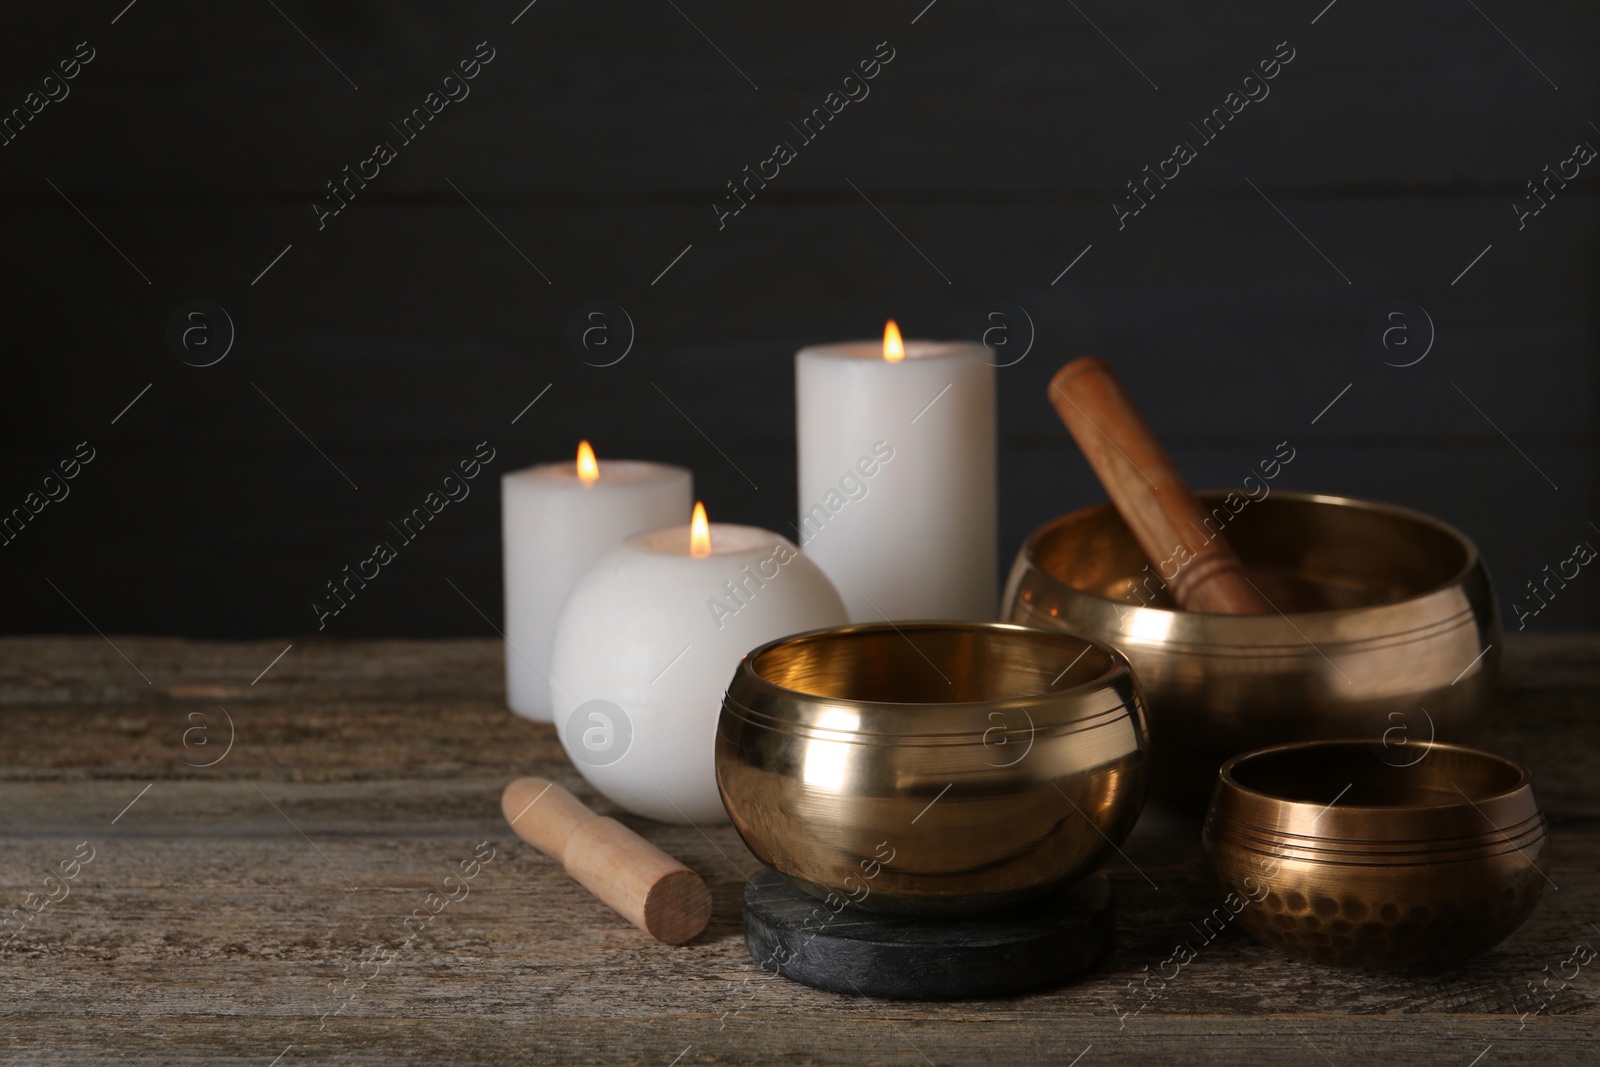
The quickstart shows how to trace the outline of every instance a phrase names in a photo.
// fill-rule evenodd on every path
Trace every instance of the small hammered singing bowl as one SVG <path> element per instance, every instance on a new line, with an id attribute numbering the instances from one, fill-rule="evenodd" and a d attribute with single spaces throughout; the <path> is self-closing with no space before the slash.
<path id="1" fill-rule="evenodd" d="M 1213 491 L 1199 494 L 1208 511 L 1205 534 L 1224 533 L 1258 587 L 1280 611 L 1257 615 L 1227 615 L 1178 611 L 1160 577 L 1178 564 L 1149 561 L 1114 508 L 1103 504 L 1063 516 L 1035 530 L 1017 555 L 1001 615 L 1020 624 L 1057 628 L 1111 645 L 1128 657 L 1149 701 L 1155 779 L 1164 798 L 1197 813 L 1203 811 L 1218 767 L 1227 757 L 1256 748 L 1301 740 L 1367 737 L 1412 741 L 1451 740 L 1488 699 L 1497 673 L 1501 641 L 1490 579 L 1474 544 L 1457 529 L 1415 511 L 1351 498 L 1278 491 L 1258 500 Z"/>
<path id="2" fill-rule="evenodd" d="M 792 884 L 842 910 L 849 902 L 883 914 L 926 917 L 973 915 L 1032 900 L 1092 873 L 1133 828 L 1147 791 L 1143 700 L 1127 661 L 1112 648 L 1061 633 L 998 623 L 905 622 L 828 628 L 771 642 L 745 655 L 728 689 L 716 734 L 718 787 L 732 823 L 753 853 Z"/>
<path id="3" fill-rule="evenodd" d="M 1404 762 L 1366 741 L 1322 741 L 1280 746 L 1236 757 L 1222 767 L 1202 837 L 1210 864 L 1223 889 L 1237 898 L 1239 923 L 1257 939 L 1307 962 L 1380 971 L 1424 970 L 1456 963 L 1485 951 L 1509 936 L 1532 912 L 1550 879 L 1547 827 L 1525 769 L 1495 755 L 1447 743 L 1407 745 Z"/>

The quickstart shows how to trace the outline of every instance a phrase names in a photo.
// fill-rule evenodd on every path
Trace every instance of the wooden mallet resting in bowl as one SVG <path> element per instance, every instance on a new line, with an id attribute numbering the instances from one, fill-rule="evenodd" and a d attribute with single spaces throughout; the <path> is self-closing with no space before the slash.
<path id="1" fill-rule="evenodd" d="M 1050 382 L 1050 400 L 1087 459 L 1123 519 L 1151 561 L 1175 559 L 1179 565 L 1174 576 L 1161 575 L 1181 610 L 1225 614 L 1269 613 L 1275 609 L 1248 578 L 1240 560 L 1220 533 L 1207 537 L 1203 523 L 1208 515 L 1107 364 L 1093 356 L 1066 363 Z"/>

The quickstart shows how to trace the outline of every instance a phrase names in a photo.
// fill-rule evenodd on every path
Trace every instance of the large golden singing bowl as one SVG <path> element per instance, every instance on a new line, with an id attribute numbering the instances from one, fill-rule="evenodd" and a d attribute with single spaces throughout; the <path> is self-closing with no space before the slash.
<path id="1" fill-rule="evenodd" d="M 723 802 L 737 830 L 756 857 L 837 912 L 850 903 L 888 914 L 926 916 L 977 914 L 1033 898 L 1093 872 L 1131 829 L 1141 809 L 1146 787 L 1144 712 L 1141 695 L 1126 660 L 1113 649 L 1061 633 L 997 623 L 907 622 L 822 629 L 771 642 L 745 655 L 728 689 L 717 732 L 716 771 Z"/>
<path id="2" fill-rule="evenodd" d="M 1150 563 L 1113 506 L 1094 506 L 1056 519 L 1031 534 L 1014 563 L 1001 614 L 1013 622 L 1057 628 L 1114 646 L 1130 660 L 1149 703 L 1155 770 L 1163 796 L 1202 811 L 1220 762 L 1238 752 L 1301 739 L 1367 737 L 1395 746 L 1452 737 L 1489 695 L 1498 669 L 1500 638 L 1491 584 L 1474 544 L 1456 529 L 1414 511 L 1349 498 L 1277 491 L 1259 501 L 1217 491 L 1199 494 L 1213 518 L 1206 520 L 1206 536 L 1222 531 L 1242 559 L 1250 577 L 1279 611 L 1256 616 L 1179 612 L 1159 576 L 1175 574 L 1176 558 Z"/>
<path id="3" fill-rule="evenodd" d="M 1228 897 L 1224 907 L 1255 937 L 1293 956 L 1313 962 L 1378 970 L 1423 969 L 1455 963 L 1487 950 L 1513 932 L 1532 912 L 1548 881 L 1547 829 L 1525 770 L 1505 759 L 1464 747 L 1439 743 L 1414 745 L 1404 765 L 1387 759 L 1367 741 L 1333 741 L 1280 746 L 1237 757 L 1222 767 L 1203 837 L 1212 867 Z"/>

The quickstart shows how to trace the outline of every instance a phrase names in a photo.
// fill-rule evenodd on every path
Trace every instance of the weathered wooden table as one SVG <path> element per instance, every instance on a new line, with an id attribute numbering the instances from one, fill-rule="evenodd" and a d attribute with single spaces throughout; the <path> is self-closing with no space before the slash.
<path id="1" fill-rule="evenodd" d="M 1099 974 L 1055 993 L 980 1003 L 890 1002 L 823 994 L 759 972 L 742 947 L 739 895 L 757 864 L 729 828 L 675 828 L 624 819 L 708 878 L 717 904 L 711 928 L 690 946 L 666 948 L 620 921 L 503 825 L 498 793 L 513 775 L 540 772 L 595 800 L 565 759 L 552 730 L 521 721 L 504 710 L 498 642 L 299 643 L 255 681 L 284 643 L 219 644 L 147 639 L 7 639 L 0 643 L 0 877 L 11 922 L 0 939 L 0 1058 L 12 1063 L 468 1063 L 1143 1064 L 1170 1062 L 1347 1064 L 1405 1062 L 1471 1065 L 1599 1063 L 1600 959 L 1578 967 L 1575 945 L 1600 946 L 1600 636 L 1511 642 L 1502 707 L 1471 739 L 1530 765 L 1554 829 L 1554 885 L 1531 920 L 1500 947 L 1460 971 L 1421 977 L 1379 977 L 1296 965 L 1232 932 L 1213 942 L 1176 975 L 1162 965 L 1220 899 L 1205 874 L 1194 827 L 1144 822 L 1114 867 L 1121 926 L 1116 953 Z"/>

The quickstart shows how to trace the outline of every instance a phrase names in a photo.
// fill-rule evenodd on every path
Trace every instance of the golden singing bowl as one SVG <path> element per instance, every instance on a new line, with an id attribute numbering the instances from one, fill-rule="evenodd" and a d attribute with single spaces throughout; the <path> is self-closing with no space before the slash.
<path id="1" fill-rule="evenodd" d="M 1142 807 L 1146 786 L 1144 711 L 1141 694 L 1126 660 L 1113 649 L 1065 634 L 998 623 L 907 622 L 826 628 L 768 643 L 744 656 L 727 692 L 716 736 L 716 772 L 721 795 L 733 824 L 755 856 L 836 913 L 849 903 L 892 915 L 933 916 L 973 915 L 1030 899 L 1091 873 L 1130 831 Z"/>
<path id="2" fill-rule="evenodd" d="M 1322 741 L 1280 746 L 1236 757 L 1223 765 L 1202 836 L 1210 863 L 1228 898 L 1223 909 L 1259 940 L 1306 961 L 1375 970 L 1415 970 L 1455 963 L 1487 950 L 1512 933 L 1531 914 L 1548 881 L 1547 827 L 1525 770 L 1511 762 L 1477 750 L 1443 743 L 1417 744 L 1399 764 L 1381 744 L 1365 741 Z"/>
<path id="3" fill-rule="evenodd" d="M 1472 542 L 1455 528 L 1414 511 L 1350 498 L 1279 491 L 1257 501 L 1216 491 L 1199 494 L 1210 513 L 1205 533 L 1224 532 L 1256 585 L 1279 610 L 1262 616 L 1179 612 L 1160 578 L 1174 575 L 1175 560 L 1150 563 L 1112 505 L 1095 506 L 1060 517 L 1035 531 L 1020 550 L 1008 583 L 1002 615 L 1013 622 L 1057 628 L 1114 646 L 1131 662 L 1149 703 L 1156 774 L 1165 794 L 1201 811 L 1221 761 L 1242 751 L 1297 740 L 1368 736 L 1399 745 L 1453 737 L 1487 699 L 1497 674 L 1500 651 L 1498 619 L 1489 577 Z"/>

